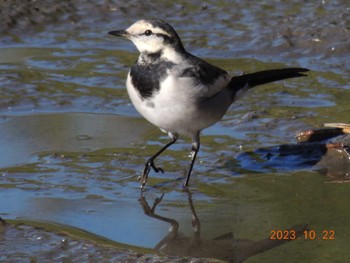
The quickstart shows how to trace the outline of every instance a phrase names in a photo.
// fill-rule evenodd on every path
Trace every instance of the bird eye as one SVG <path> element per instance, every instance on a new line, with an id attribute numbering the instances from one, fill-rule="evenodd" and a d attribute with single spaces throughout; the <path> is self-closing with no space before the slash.
<path id="1" fill-rule="evenodd" d="M 143 33 L 147 36 L 148 36 L 152 35 L 152 31 L 151 30 L 147 30 Z"/>

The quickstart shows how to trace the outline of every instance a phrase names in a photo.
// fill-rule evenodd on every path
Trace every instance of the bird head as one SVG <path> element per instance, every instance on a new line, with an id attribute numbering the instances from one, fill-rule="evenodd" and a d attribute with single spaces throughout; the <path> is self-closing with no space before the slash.
<path id="1" fill-rule="evenodd" d="M 133 24 L 125 30 L 110 31 L 109 34 L 125 38 L 131 40 L 137 48 L 141 54 L 146 53 L 146 54 L 163 53 L 171 51 L 183 52 L 184 48 L 178 35 L 171 25 L 163 21 L 159 20 L 139 20 Z"/>

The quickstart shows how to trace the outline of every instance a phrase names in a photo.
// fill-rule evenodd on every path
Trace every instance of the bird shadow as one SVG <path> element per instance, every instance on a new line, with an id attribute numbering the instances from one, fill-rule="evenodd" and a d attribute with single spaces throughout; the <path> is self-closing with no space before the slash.
<path id="1" fill-rule="evenodd" d="M 314 170 L 326 176 L 332 181 L 343 181 L 350 180 L 350 147 L 347 142 L 349 135 L 344 136 L 342 133 L 336 133 L 330 129 L 322 129 L 318 130 L 310 130 L 301 132 L 298 134 L 309 134 L 308 138 L 297 138 L 300 142 L 292 144 L 286 144 L 263 148 L 259 148 L 253 151 L 244 152 L 236 156 L 234 160 L 229 160 L 223 165 L 233 171 L 237 171 L 241 174 L 253 172 L 258 173 L 284 172 L 306 170 Z M 312 133 L 314 136 L 309 135 Z"/>

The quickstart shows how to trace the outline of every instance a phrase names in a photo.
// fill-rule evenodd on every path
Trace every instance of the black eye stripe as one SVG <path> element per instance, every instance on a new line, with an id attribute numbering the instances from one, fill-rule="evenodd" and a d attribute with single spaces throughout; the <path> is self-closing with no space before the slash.
<path id="1" fill-rule="evenodd" d="M 171 43 L 175 40 L 167 35 L 159 33 L 158 33 L 154 35 L 157 35 L 155 36 L 162 37 L 165 43 Z"/>
<path id="2" fill-rule="evenodd" d="M 170 42 L 172 41 L 172 38 L 167 35 L 160 33 L 154 33 L 150 30 L 147 30 L 142 34 L 141 35 L 149 36 L 154 35 L 158 37 L 161 37 L 165 40 L 163 41 Z"/>

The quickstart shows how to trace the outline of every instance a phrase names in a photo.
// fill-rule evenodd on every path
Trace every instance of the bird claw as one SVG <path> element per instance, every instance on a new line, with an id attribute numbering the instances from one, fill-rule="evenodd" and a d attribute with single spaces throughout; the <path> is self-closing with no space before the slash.
<path id="1" fill-rule="evenodd" d="M 138 178 L 139 181 L 141 181 L 141 188 L 142 190 L 145 185 L 147 181 L 149 172 L 150 172 L 150 165 L 147 164 L 149 163 L 147 163 L 144 168 L 141 174 Z"/>
<path id="2" fill-rule="evenodd" d="M 150 163 L 152 164 L 150 164 L 154 171 L 157 173 L 159 172 L 164 173 L 164 170 L 162 168 L 158 167 L 157 168 L 153 162 Z"/>
<path id="3" fill-rule="evenodd" d="M 151 168 L 157 173 L 160 172 L 164 173 L 164 170 L 162 168 L 158 167 L 156 167 L 153 161 L 153 160 L 146 162 L 144 169 L 143 169 L 141 174 L 138 178 L 139 181 L 141 181 L 141 189 L 143 189 L 147 181 L 149 172 L 150 172 Z"/>

